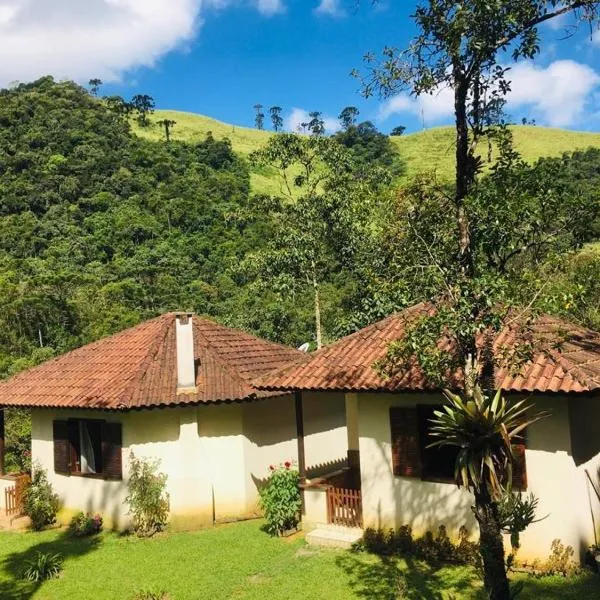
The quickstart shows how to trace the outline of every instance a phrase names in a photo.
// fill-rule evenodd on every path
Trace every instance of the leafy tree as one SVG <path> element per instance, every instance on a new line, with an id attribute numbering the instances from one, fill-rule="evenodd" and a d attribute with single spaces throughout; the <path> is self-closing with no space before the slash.
<path id="1" fill-rule="evenodd" d="M 377 63 L 372 55 L 365 57 L 370 69 L 363 81 L 365 95 L 378 91 L 385 96 L 405 90 L 417 95 L 435 93 L 442 87 L 452 88 L 454 96 L 456 140 L 456 177 L 452 196 L 451 227 L 456 240 L 456 266 L 451 277 L 442 276 L 443 286 L 437 296 L 442 301 L 434 315 L 424 317 L 396 348 L 405 360 L 412 344 L 421 365 L 437 364 L 438 374 L 444 372 L 450 361 L 431 340 L 437 340 L 442 330 L 453 339 L 455 351 L 452 360 L 460 363 L 463 370 L 466 403 L 471 402 L 482 386 L 489 389 L 494 386 L 489 374 L 494 371 L 489 347 L 494 334 L 504 323 L 497 306 L 506 303 L 505 282 L 499 274 L 481 269 L 476 252 L 481 243 L 473 233 L 478 223 L 469 211 L 468 198 L 473 192 L 483 163 L 476 151 L 477 142 L 485 137 L 498 139 L 504 146 L 503 159 L 510 161 L 511 151 L 507 129 L 496 125 L 501 122 L 505 97 L 510 88 L 507 69 L 500 56 L 509 51 L 514 59 L 533 59 L 540 50 L 539 25 L 562 14 L 573 13 L 579 20 L 597 21 L 598 2 L 590 0 L 574 0 L 565 2 L 524 0 L 497 3 L 479 0 L 457 3 L 450 0 L 429 0 L 418 4 L 414 17 L 418 33 L 405 52 L 385 47 L 383 62 Z M 475 511 L 482 534 L 482 551 L 485 586 L 492 600 L 509 599 L 509 588 L 505 570 L 501 529 L 494 494 L 475 494 Z M 489 341 L 481 347 L 476 342 L 483 332 Z M 436 268 L 434 261 L 428 261 L 431 267 Z"/>
<path id="2" fill-rule="evenodd" d="M 347 106 L 339 114 L 338 118 L 343 129 L 346 130 L 355 125 L 358 116 L 360 112 L 356 107 L 352 106 Z"/>
<path id="3" fill-rule="evenodd" d="M 351 262 L 368 228 L 368 212 L 380 188 L 389 179 L 382 169 L 373 168 L 369 178 L 359 173 L 350 153 L 333 139 L 319 136 L 304 137 L 293 134 L 282 134 L 269 140 L 265 148 L 254 153 L 250 158 L 257 164 L 278 169 L 282 182 L 283 199 L 264 199 L 269 205 L 261 207 L 262 213 L 269 213 L 275 225 L 266 249 L 248 255 L 243 266 L 267 286 L 283 295 L 294 294 L 306 286 L 312 290 L 314 302 L 315 339 L 317 347 L 321 347 L 323 338 L 321 288 L 331 274 Z"/>
<path id="4" fill-rule="evenodd" d="M 390 136 L 398 136 L 398 137 L 403 135 L 407 127 L 403 126 L 395 126 L 390 133 Z"/>
<path id="5" fill-rule="evenodd" d="M 358 165 L 365 169 L 370 169 L 374 164 L 390 170 L 395 175 L 401 174 L 403 166 L 397 151 L 387 135 L 382 134 L 369 120 L 357 125 L 352 125 L 345 129 L 334 134 L 334 139 L 351 151 Z"/>
<path id="6" fill-rule="evenodd" d="M 176 125 L 176 121 L 169 119 L 164 119 L 160 120 L 156 123 L 164 128 L 166 141 L 169 142 L 170 140 L 170 133 L 173 126 Z"/>
<path id="7" fill-rule="evenodd" d="M 270 115 L 273 128 L 275 132 L 279 132 L 283 127 L 283 119 L 281 115 L 282 111 L 282 108 L 278 106 L 272 106 L 269 110 Z"/>
<path id="8" fill-rule="evenodd" d="M 317 111 L 309 112 L 310 121 L 307 123 L 306 127 L 311 134 L 315 136 L 321 136 L 325 134 L 325 126 L 324 121 L 322 118 L 322 113 Z"/>
<path id="9" fill-rule="evenodd" d="M 262 111 L 263 105 L 259 103 L 255 104 L 253 108 L 254 108 L 256 112 L 255 119 L 255 125 L 257 129 L 262 130 L 264 129 L 264 122 L 265 116 L 263 112 Z"/>
<path id="10" fill-rule="evenodd" d="M 154 99 L 150 96 L 146 94 L 135 94 L 131 100 L 131 107 L 137 114 L 137 122 L 142 127 L 147 127 L 150 123 L 148 115 L 154 113 L 155 104 Z"/>
<path id="11" fill-rule="evenodd" d="M 128 115 L 133 109 L 132 105 L 124 100 L 121 96 L 117 95 L 103 97 L 106 104 L 107 108 L 120 117 L 124 115 Z"/>
<path id="12" fill-rule="evenodd" d="M 99 89 L 102 84 L 103 83 L 101 79 L 97 78 L 89 79 L 89 83 L 90 91 L 93 96 L 97 96 L 98 94 Z"/>

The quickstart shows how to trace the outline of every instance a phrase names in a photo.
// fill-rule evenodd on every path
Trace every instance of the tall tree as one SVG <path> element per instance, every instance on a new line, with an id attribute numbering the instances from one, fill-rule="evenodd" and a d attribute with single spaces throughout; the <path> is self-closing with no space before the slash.
<path id="1" fill-rule="evenodd" d="M 415 327 L 411 341 L 421 348 L 416 352 L 422 365 L 428 360 L 441 359 L 438 369 L 448 365 L 448 358 L 432 343 L 443 331 L 452 338 L 463 373 L 465 403 L 478 397 L 482 388 L 492 395 L 494 365 L 490 348 L 494 336 L 504 324 L 497 307 L 503 298 L 504 286 L 501 275 L 481 269 L 477 262 L 475 232 L 477 227 L 476 216 L 469 212 L 468 197 L 473 193 L 482 164 L 476 146 L 483 137 L 497 137 L 505 146 L 504 157 L 510 156 L 510 133 L 503 127 L 498 128 L 506 95 L 510 90 L 509 70 L 503 58 L 509 52 L 513 59 L 533 59 L 540 51 L 539 25 L 561 15 L 571 13 L 578 22 L 597 23 L 599 2 L 593 0 L 513 0 L 509 1 L 469 0 L 428 0 L 420 2 L 413 16 L 418 32 L 406 51 L 399 51 L 392 47 L 384 48 L 382 61 L 378 63 L 372 55 L 367 55 L 368 73 L 363 79 L 363 91 L 367 96 L 377 91 L 385 97 L 406 90 L 415 95 L 433 94 L 446 87 L 453 91 L 456 142 L 455 183 L 452 200 L 451 227 L 456 233 L 456 267 L 451 278 L 445 277 L 435 315 L 426 317 Z M 497 492 L 487 486 L 475 490 L 475 514 L 480 525 L 485 586 L 492 600 L 508 600 L 510 594 L 504 560 Z M 409 345 L 400 343 L 405 356 Z M 482 346 L 478 342 L 483 334 L 486 341 Z M 501 456 L 496 454 L 492 460 L 503 461 Z"/>
<path id="2" fill-rule="evenodd" d="M 352 106 L 347 106 L 339 113 L 338 119 L 344 130 L 346 130 L 355 125 L 358 116 L 360 111 L 356 107 Z"/>
<path id="3" fill-rule="evenodd" d="M 97 78 L 93 78 L 89 80 L 90 93 L 94 96 L 97 96 L 98 94 L 99 89 L 102 84 L 103 83 L 101 79 Z"/>
<path id="4" fill-rule="evenodd" d="M 307 127 L 308 131 L 314 136 L 321 136 L 325 134 L 325 125 L 324 121 L 322 117 L 322 113 L 318 111 L 309 112 L 310 121 L 308 122 Z"/>
<path id="5" fill-rule="evenodd" d="M 265 147 L 250 156 L 255 164 L 276 168 L 282 181 L 282 198 L 267 200 L 269 205 L 265 212 L 277 215 L 275 229 L 271 234 L 267 249 L 253 253 L 246 258 L 245 267 L 254 270 L 255 277 L 284 294 L 294 294 L 309 287 L 313 296 L 313 304 L 316 346 L 320 349 L 324 335 L 322 321 L 322 286 L 328 275 L 352 259 L 359 246 L 366 237 L 369 209 L 376 200 L 378 191 L 390 180 L 387 171 L 375 166 L 367 177 L 357 168 L 351 153 L 334 139 L 320 136 L 304 136 L 284 133 L 271 138 Z"/>
<path id="6" fill-rule="evenodd" d="M 390 133 L 390 136 L 402 136 L 407 128 L 404 126 L 395 126 Z"/>
<path id="7" fill-rule="evenodd" d="M 170 143 L 170 135 L 172 127 L 176 125 L 176 121 L 169 119 L 165 119 L 167 118 L 157 121 L 157 124 L 163 127 L 165 132 L 166 141 Z"/>
<path id="8" fill-rule="evenodd" d="M 273 128 L 275 132 L 279 132 L 283 127 L 283 119 L 281 115 L 282 111 L 282 108 L 278 106 L 272 106 L 269 110 L 270 115 Z"/>
<path id="9" fill-rule="evenodd" d="M 256 112 L 255 117 L 255 125 L 257 129 L 262 130 L 264 129 L 264 122 L 265 116 L 262 111 L 263 105 L 258 103 L 253 106 Z"/>
<path id="10" fill-rule="evenodd" d="M 144 94 L 137 94 L 132 97 L 130 105 L 137 114 L 136 118 L 140 127 L 146 127 L 150 124 L 149 115 L 154 112 L 155 102 L 151 95 Z"/>

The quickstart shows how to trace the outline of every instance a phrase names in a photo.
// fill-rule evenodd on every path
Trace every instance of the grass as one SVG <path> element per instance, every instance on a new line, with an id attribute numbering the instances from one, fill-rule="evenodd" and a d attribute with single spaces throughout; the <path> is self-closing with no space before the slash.
<path id="1" fill-rule="evenodd" d="M 401 586 L 406 585 L 406 598 L 426 600 L 459 599 L 480 600 L 483 596 L 474 570 L 464 567 L 451 567 L 434 570 L 422 563 L 400 559 L 382 559 L 369 555 L 307 547 L 301 539 L 284 540 L 271 538 L 261 531 L 259 520 L 223 526 L 205 531 L 161 535 L 151 539 L 140 539 L 107 532 L 96 538 L 69 539 L 63 531 L 56 530 L 39 533 L 0 532 L 0 597 L 4 600 L 54 600 L 80 600 L 84 598 L 128 600 L 141 590 L 166 591 L 172 600 L 256 600 L 267 598 L 274 600 L 348 600 L 353 599 L 382 600 L 398 598 Z M 600 581 L 596 575 L 585 575 L 578 579 L 566 580 L 562 578 L 526 579 L 526 587 L 519 600 L 585 598 L 589 600 L 600 599 Z M 24 565 L 37 551 L 59 553 L 65 557 L 64 570 L 60 578 L 39 583 L 25 581 L 20 578 Z"/>
<path id="2" fill-rule="evenodd" d="M 421 172 L 435 170 L 440 179 L 450 181 L 452 177 L 454 154 L 454 133 L 451 127 L 438 127 L 407 135 L 391 138 L 406 166 L 406 180 Z M 154 122 L 167 118 L 176 121 L 172 133 L 173 139 L 196 141 L 202 140 L 210 130 L 216 139 L 229 138 L 234 151 L 246 157 L 253 151 L 263 146 L 272 134 L 271 132 L 231 125 L 198 114 L 166 110 L 159 110 L 151 117 Z M 513 130 L 516 147 L 527 161 L 533 161 L 542 156 L 559 156 L 564 152 L 587 148 L 591 146 L 600 147 L 600 133 L 580 132 L 532 126 L 515 126 Z M 280 187 L 275 171 L 268 169 L 251 169 L 252 190 L 257 193 L 278 194 Z M 164 139 L 164 131 L 156 125 L 141 129 L 133 122 L 134 131 L 141 136 L 149 139 L 160 140 Z"/>

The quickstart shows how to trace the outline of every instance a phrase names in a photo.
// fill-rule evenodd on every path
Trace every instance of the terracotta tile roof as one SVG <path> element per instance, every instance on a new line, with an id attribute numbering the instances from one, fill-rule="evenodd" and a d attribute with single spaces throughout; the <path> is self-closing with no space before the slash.
<path id="1" fill-rule="evenodd" d="M 273 390 L 320 390 L 353 391 L 418 391 L 435 388 L 427 382 L 417 365 L 388 379 L 379 376 L 373 368 L 374 362 L 384 356 L 389 343 L 402 338 L 407 324 L 430 309 L 424 305 L 417 305 L 369 326 L 330 345 L 312 354 L 307 355 L 257 380 L 255 384 L 262 389 Z M 534 339 L 544 340 L 542 348 L 534 352 L 532 360 L 523 365 L 518 373 L 514 373 L 505 368 L 496 371 L 497 384 L 505 391 L 520 392 L 588 392 L 600 390 L 600 334 L 549 316 L 541 316 L 533 324 Z M 508 327 L 500 333 L 494 344 L 495 351 L 513 346 L 518 334 Z M 453 388 L 460 384 L 460 378 L 454 377 L 447 384 Z M 561 339 L 558 347 L 553 349 L 548 341 Z"/>
<path id="2" fill-rule="evenodd" d="M 253 387 L 252 380 L 297 358 L 300 354 L 297 350 L 269 342 L 241 331 L 225 327 L 206 319 L 193 316 L 194 354 L 197 364 L 196 393 L 176 394 L 177 376 L 175 334 L 175 313 L 168 313 L 111 336 L 89 344 L 0 382 L 0 405 L 11 406 L 122 409 L 241 400 L 271 396 L 276 394 Z"/>

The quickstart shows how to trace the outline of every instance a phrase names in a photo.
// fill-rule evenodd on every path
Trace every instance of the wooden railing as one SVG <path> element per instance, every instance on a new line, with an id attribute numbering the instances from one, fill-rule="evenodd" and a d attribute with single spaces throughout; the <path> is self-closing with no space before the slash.
<path id="1" fill-rule="evenodd" d="M 357 489 L 338 488 L 333 486 L 327 489 L 327 497 L 328 519 L 329 523 L 351 527 L 362 527 L 362 506 L 361 491 Z"/>
<path id="2" fill-rule="evenodd" d="M 5 489 L 5 512 L 7 516 L 18 515 L 16 516 L 23 514 L 23 502 L 25 489 L 29 485 L 30 481 L 29 475 L 20 475 L 15 478 L 15 486 Z"/>

